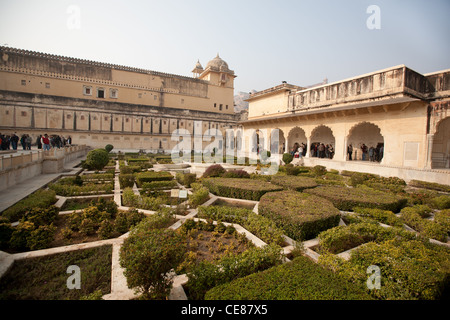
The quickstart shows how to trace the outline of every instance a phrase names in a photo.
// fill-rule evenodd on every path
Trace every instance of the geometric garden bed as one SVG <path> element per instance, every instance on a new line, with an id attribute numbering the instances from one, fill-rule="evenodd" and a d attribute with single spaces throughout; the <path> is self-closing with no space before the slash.
<path id="1" fill-rule="evenodd" d="M 305 283 L 299 287 L 286 284 L 293 296 L 316 299 L 321 281 L 326 278 L 330 287 L 336 286 L 336 296 L 329 296 L 339 299 L 339 288 L 348 288 L 347 293 L 358 299 L 439 299 L 446 291 L 446 280 L 449 276 L 450 246 L 445 236 L 446 211 L 433 209 L 428 216 L 420 216 L 424 208 L 407 202 L 407 195 L 394 196 L 362 186 L 351 188 L 322 184 L 320 177 L 315 180 L 319 187 L 296 191 L 270 184 L 270 180 L 217 178 L 205 180 L 205 185 L 212 187 L 214 192 L 194 206 L 187 201 L 178 206 L 173 220 L 163 227 L 181 231 L 190 239 L 190 253 L 176 272 L 169 299 L 187 299 L 185 290 L 191 299 L 214 299 L 223 296 L 237 300 L 241 289 L 251 282 L 256 294 L 261 287 L 284 283 L 288 278 L 276 280 L 278 276 L 297 268 L 308 270 L 310 278 L 297 278 Z M 24 299 L 28 298 L 71 299 L 89 298 L 119 299 L 133 299 L 137 296 L 129 287 L 119 260 L 120 248 L 129 235 L 128 230 L 145 218 L 156 214 L 154 210 L 132 209 L 122 205 L 123 189 L 119 182 L 119 164 L 117 160 L 114 181 L 100 181 L 97 187 L 92 179 L 95 175 L 89 175 L 89 185 L 83 189 L 90 193 L 88 200 L 81 197 L 70 197 L 70 208 L 53 221 L 62 227 L 57 233 L 60 240 L 55 248 L 25 252 L 10 250 L 11 254 L 0 253 L 0 277 L 1 299 Z M 24 268 L 35 268 L 39 264 L 51 266 L 41 272 L 43 280 L 59 261 L 50 259 L 60 254 L 79 254 L 74 261 L 90 274 L 91 282 L 82 281 L 87 287 L 77 293 L 50 289 L 48 296 L 33 296 L 31 287 L 27 290 L 27 279 L 21 282 L 13 281 Z M 68 234 L 74 210 L 97 222 L 94 233 L 78 234 L 79 230 L 72 231 L 72 240 Z M 375 292 L 366 287 L 367 274 L 364 260 L 381 268 L 382 289 Z M 175 181 L 167 182 L 170 176 L 159 182 L 148 182 L 147 186 L 169 187 L 188 191 L 189 197 L 202 191 L 201 186 L 187 187 Z M 88 206 L 99 202 L 102 197 L 118 205 L 114 212 L 104 215 L 102 209 L 93 216 Z M 401 268 L 397 270 L 392 263 L 405 263 L 410 278 L 415 279 L 416 287 L 408 285 L 408 276 Z M 148 188 L 144 196 L 135 185 L 131 188 L 136 200 L 150 196 Z M 416 260 L 422 252 L 423 264 L 406 264 L 400 257 Z M 104 251 L 99 256 L 83 257 L 83 250 Z M 122 220 L 122 228 L 115 226 L 117 217 L 134 216 L 130 221 Z M 260 263 L 244 268 L 246 260 L 258 257 Z M 88 271 L 87 266 L 101 263 L 100 272 Z M 235 274 L 228 268 L 228 264 L 244 269 Z M 68 198 L 59 197 L 58 206 L 68 205 Z M 60 269 L 59 283 L 69 275 Z M 427 239 L 438 233 L 441 241 Z M 435 217 L 444 223 L 438 227 L 434 221 Z M 105 241 L 98 235 L 100 224 Z M 295 259 L 299 255 L 309 258 L 312 264 L 303 258 Z M 14 286 L 22 288 L 22 292 L 14 291 Z M 75 188 L 71 188 L 71 194 L 79 191 Z M 14 216 L 20 218 L 21 213 L 17 211 Z M 34 259 L 48 259 L 45 263 Z M 98 177 L 110 179 L 107 174 Z M 229 184 L 221 187 L 218 182 Z M 90 230 L 86 222 L 82 226 Z M 240 199 L 229 197 L 236 194 Z M 245 299 L 258 298 L 250 295 Z M 211 274 L 222 275 L 220 279 Z M 400 212 L 405 205 L 409 208 Z M 313 178 L 308 176 L 310 185 Z M 99 195 L 91 194 L 99 190 Z M 301 183 L 300 175 L 296 182 Z M 223 191 L 228 197 L 221 196 Z M 426 290 L 427 282 L 431 287 Z M 250 186 L 252 191 L 245 190 Z M 61 238 L 63 231 L 66 237 Z M 324 267 L 330 271 L 322 271 Z"/>

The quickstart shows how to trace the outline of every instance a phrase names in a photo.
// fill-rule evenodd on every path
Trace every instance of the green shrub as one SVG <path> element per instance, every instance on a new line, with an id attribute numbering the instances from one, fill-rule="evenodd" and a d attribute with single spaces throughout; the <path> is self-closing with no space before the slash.
<path id="1" fill-rule="evenodd" d="M 47 248 L 53 240 L 56 231 L 56 227 L 51 224 L 49 225 L 41 225 L 32 231 L 27 239 L 27 247 L 31 250 L 38 250 Z"/>
<path id="2" fill-rule="evenodd" d="M 130 173 L 121 173 L 120 175 L 119 173 L 119 178 L 120 188 L 123 189 L 128 188 L 132 188 L 134 185 L 134 175 Z"/>
<path id="3" fill-rule="evenodd" d="M 301 167 L 299 166 L 294 166 L 293 164 L 289 163 L 290 164 L 286 164 L 284 168 L 287 175 L 293 176 L 297 176 L 301 171 Z"/>
<path id="4" fill-rule="evenodd" d="M 302 191 L 308 188 L 312 188 L 317 187 L 317 184 L 315 180 L 311 178 L 307 177 L 297 176 L 292 176 L 290 175 L 286 176 L 278 175 L 274 175 L 271 180 L 271 183 L 281 186 L 287 189 L 292 189 L 298 191 Z"/>
<path id="5" fill-rule="evenodd" d="M 438 224 L 444 228 L 442 229 L 445 229 L 447 233 L 450 233 L 450 209 L 446 209 L 435 213 L 434 218 L 434 222 Z"/>
<path id="6" fill-rule="evenodd" d="M 8 219 L 12 222 L 17 221 L 29 210 L 35 208 L 45 208 L 57 202 L 56 193 L 52 190 L 48 190 L 40 189 L 35 192 L 24 199 L 15 204 L 11 207 L 2 212 L 2 216 Z"/>
<path id="7" fill-rule="evenodd" d="M 95 149 L 88 152 L 85 163 L 89 168 L 97 170 L 101 170 L 107 165 L 109 161 L 109 157 L 108 152 L 104 149 Z"/>
<path id="8" fill-rule="evenodd" d="M 252 179 L 221 178 L 210 178 L 202 180 L 202 183 L 208 188 L 210 192 L 219 196 L 226 197 L 244 199 L 258 201 L 261 197 L 263 195 L 268 192 L 282 190 L 282 188 L 263 181 Z"/>
<path id="9" fill-rule="evenodd" d="M 129 166 L 122 165 L 124 166 L 120 166 L 120 174 L 129 174 L 138 173 L 142 171 L 142 170 L 141 166 L 135 165 L 127 165 Z"/>
<path id="10" fill-rule="evenodd" d="M 112 193 L 113 189 L 113 183 L 86 183 L 81 186 L 73 185 L 62 185 L 58 183 L 54 183 L 47 186 L 52 190 L 58 195 L 67 197 L 72 196 L 90 195 L 97 194 L 107 194 Z"/>
<path id="11" fill-rule="evenodd" d="M 294 158 L 292 154 L 288 153 L 284 153 L 282 157 L 283 162 L 286 164 L 287 164 L 291 163 Z"/>
<path id="12" fill-rule="evenodd" d="M 189 291 L 190 299 L 199 300 L 204 298 L 206 292 L 210 289 L 221 284 L 227 283 L 235 279 L 257 272 L 267 269 L 282 262 L 281 247 L 274 245 L 268 245 L 261 248 L 255 247 L 247 250 L 241 254 L 236 255 L 232 254 L 225 256 L 215 263 L 207 261 L 204 261 L 198 264 L 192 269 L 188 271 L 187 275 L 189 280 L 186 286 Z"/>
<path id="13" fill-rule="evenodd" d="M 239 170 L 233 169 L 235 170 L 229 170 L 225 172 L 222 176 L 224 178 L 250 178 L 250 174 L 244 170 Z"/>
<path id="14" fill-rule="evenodd" d="M 414 300 L 419 299 L 436 300 L 440 299 L 445 287 L 448 285 L 449 263 L 448 259 L 450 252 L 449 248 L 417 240 L 402 241 L 393 239 L 380 243 L 371 242 L 363 245 L 353 251 L 351 255 L 350 260 L 346 261 L 332 254 L 324 254 L 319 257 L 319 264 L 333 270 L 337 275 L 364 287 L 369 294 L 375 298 L 385 300 Z M 376 290 L 369 290 L 365 285 L 368 279 L 367 268 L 372 265 L 379 266 L 381 273 L 381 288 Z"/>
<path id="15" fill-rule="evenodd" d="M 132 229 L 129 237 L 125 240 L 120 250 L 120 265 L 124 270 L 124 274 L 127 280 L 128 287 L 132 288 L 136 288 L 142 293 L 144 298 L 165 299 L 168 295 L 172 286 L 172 277 L 169 273 L 172 269 L 177 267 L 183 260 L 186 250 L 186 244 L 182 236 L 174 231 L 169 229 L 145 229 L 140 227 Z"/>
<path id="16" fill-rule="evenodd" d="M 141 187 L 142 187 L 143 191 L 163 190 L 170 189 L 178 188 L 178 186 L 175 180 L 170 180 L 172 181 L 157 181 L 147 182 L 143 183 Z"/>
<path id="17" fill-rule="evenodd" d="M 148 171 L 146 172 L 136 173 L 135 176 L 136 181 L 138 186 L 140 187 L 144 184 L 142 183 L 157 181 L 166 181 L 173 180 L 173 176 L 170 172 L 162 171 L 158 172 L 152 171 Z"/>
<path id="18" fill-rule="evenodd" d="M 419 215 L 419 210 L 413 207 L 407 207 L 402 209 L 401 214 L 401 218 L 404 222 L 406 224 L 418 232 L 423 236 L 443 242 L 447 242 L 447 232 L 444 227 L 437 223 L 433 221 L 424 219 Z"/>
<path id="19" fill-rule="evenodd" d="M 184 173 L 178 172 L 176 175 L 176 179 L 178 182 L 179 183 L 189 188 L 191 187 L 191 184 L 195 182 L 197 178 L 195 173 Z"/>
<path id="20" fill-rule="evenodd" d="M 403 222 L 391 211 L 374 208 L 368 208 L 354 207 L 353 210 L 356 214 L 357 212 L 359 216 L 371 218 L 381 223 L 386 224 L 392 226 L 401 227 L 403 226 Z"/>
<path id="21" fill-rule="evenodd" d="M 209 166 L 205 171 L 202 176 L 204 178 L 220 177 L 227 171 L 219 164 L 216 164 Z"/>
<path id="22" fill-rule="evenodd" d="M 328 172 L 327 171 L 326 167 L 319 165 L 315 165 L 311 170 L 311 172 L 314 176 L 319 177 L 324 175 Z"/>
<path id="23" fill-rule="evenodd" d="M 340 219 L 340 212 L 327 200 L 313 195 L 291 191 L 282 191 L 278 192 L 270 192 L 261 197 L 259 204 L 259 214 L 273 220 L 279 228 L 283 229 L 286 235 L 296 240 L 304 240 L 311 239 L 317 236 L 322 231 L 337 226 Z"/>
<path id="24" fill-rule="evenodd" d="M 450 196 L 446 195 L 442 195 L 442 196 L 435 197 L 431 202 L 432 205 L 436 208 L 441 210 L 446 209 L 450 209 Z"/>
<path id="25" fill-rule="evenodd" d="M 206 293 L 205 300 L 369 300 L 372 298 L 359 286 L 353 284 L 332 272 L 317 265 L 306 257 L 301 256 L 296 258 L 292 261 L 233 281 L 213 288 Z"/>
<path id="26" fill-rule="evenodd" d="M 320 250 L 336 254 L 346 251 L 365 243 L 373 241 L 378 242 L 383 242 L 392 239 L 403 239 L 410 240 L 415 239 L 415 235 L 412 233 L 405 230 L 401 227 L 385 228 L 377 224 L 369 223 L 356 223 L 345 226 L 340 226 L 321 232 L 318 237 L 319 239 Z"/>
<path id="27" fill-rule="evenodd" d="M 355 188 L 351 188 L 339 186 L 326 185 L 317 187 L 317 188 L 304 190 L 304 192 L 312 194 L 326 198 L 334 204 L 334 206 L 340 210 L 347 211 L 352 211 L 354 207 L 377 208 L 394 212 L 397 212 L 406 205 L 407 199 L 403 197 L 395 195 L 372 189 L 363 185 L 361 185 Z"/>
<path id="28" fill-rule="evenodd" d="M 58 210 L 59 209 L 52 205 L 47 208 L 34 208 L 27 211 L 25 213 L 20 220 L 21 223 L 27 221 L 31 222 L 32 223 L 37 227 L 47 225 L 49 225 L 53 223 L 58 215 Z"/>
<path id="29" fill-rule="evenodd" d="M 109 153 L 114 149 L 114 146 L 110 144 L 108 144 L 105 146 L 105 150 Z"/>
<path id="30" fill-rule="evenodd" d="M 273 221 L 263 216 L 256 214 L 250 210 L 244 208 L 240 208 L 217 206 L 209 206 L 205 207 L 201 206 L 198 210 L 198 217 L 201 218 L 217 221 L 221 221 L 240 224 L 243 227 L 266 243 L 270 244 L 275 243 L 273 244 L 283 245 L 284 241 L 283 235 L 283 231 L 277 227 Z"/>
<path id="31" fill-rule="evenodd" d="M 0 250 L 7 248 L 9 244 L 10 239 L 14 230 L 14 229 L 8 219 L 0 217 Z"/>
<path id="32" fill-rule="evenodd" d="M 188 196 L 189 204 L 194 208 L 200 205 L 209 200 L 209 189 L 205 187 L 201 186 L 200 188 L 195 188 L 197 189 L 193 190 L 193 193 Z"/>
<path id="33" fill-rule="evenodd" d="M 441 184 L 428 182 L 416 180 L 411 180 L 408 185 L 419 188 L 423 188 L 433 190 L 445 192 L 450 193 L 450 186 Z"/>

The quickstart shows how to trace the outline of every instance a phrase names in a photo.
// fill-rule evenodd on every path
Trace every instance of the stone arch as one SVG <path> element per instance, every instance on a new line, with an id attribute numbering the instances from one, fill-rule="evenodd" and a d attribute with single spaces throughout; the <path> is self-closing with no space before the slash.
<path id="1" fill-rule="evenodd" d="M 294 149 L 298 148 L 302 143 L 304 143 L 306 147 L 307 143 L 307 138 L 304 130 L 300 127 L 296 126 L 289 131 L 287 140 L 286 145 L 286 151 L 284 152 L 291 152 L 294 147 Z"/>
<path id="2" fill-rule="evenodd" d="M 335 155 L 333 150 L 330 154 L 329 151 L 332 148 L 326 148 L 331 146 L 333 149 L 335 146 L 335 138 L 332 130 L 330 127 L 323 125 L 319 125 L 312 130 L 310 140 L 310 156 L 312 157 L 331 158 Z M 321 145 L 322 143 L 325 148 L 322 152 Z"/>
<path id="3" fill-rule="evenodd" d="M 433 137 L 432 157 L 431 160 L 432 164 L 431 168 L 450 168 L 450 117 L 446 117 L 440 121 L 436 126 L 436 132 Z"/>
<path id="4" fill-rule="evenodd" d="M 352 156 L 351 160 L 370 160 L 379 162 L 383 159 L 384 153 L 384 138 L 379 127 L 373 123 L 364 121 L 357 124 L 352 127 L 349 131 L 347 138 L 347 146 L 352 146 L 353 150 Z M 361 147 L 364 145 L 366 148 L 367 153 L 363 154 Z M 370 152 L 370 148 L 374 148 L 374 152 Z M 348 153 L 347 154 L 347 159 L 350 160 Z M 370 154 L 372 154 L 374 158 L 370 158 Z"/>
<path id="5" fill-rule="evenodd" d="M 286 140 L 284 132 L 280 128 L 276 128 L 271 130 L 269 140 L 270 138 L 270 151 L 273 153 L 282 153 L 286 152 Z M 274 130 L 278 130 L 278 141 L 274 141 L 273 138 L 273 134 Z"/>

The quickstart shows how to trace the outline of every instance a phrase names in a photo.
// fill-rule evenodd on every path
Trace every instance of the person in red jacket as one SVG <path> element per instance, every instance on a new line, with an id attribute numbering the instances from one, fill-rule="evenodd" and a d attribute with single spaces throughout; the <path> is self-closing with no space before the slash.
<path id="1" fill-rule="evenodd" d="M 50 140 L 47 134 L 46 133 L 42 139 L 43 144 L 43 148 L 44 152 L 46 150 L 50 150 Z"/>

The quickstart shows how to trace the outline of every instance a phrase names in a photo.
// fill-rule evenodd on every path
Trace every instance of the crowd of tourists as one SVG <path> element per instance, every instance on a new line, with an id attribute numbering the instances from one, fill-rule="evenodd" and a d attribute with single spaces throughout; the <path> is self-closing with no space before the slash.
<path id="1" fill-rule="evenodd" d="M 380 162 L 383 158 L 384 152 L 384 148 L 383 144 L 379 144 L 375 147 L 371 146 L 367 147 L 363 142 L 359 147 L 362 157 L 361 155 L 361 160 L 363 161 Z M 358 148 L 354 148 L 350 143 L 347 148 L 347 153 L 349 162 L 350 161 L 359 159 L 358 158 Z"/>
<path id="2" fill-rule="evenodd" d="M 314 157 L 332 159 L 334 155 L 335 152 L 333 147 L 331 144 L 317 143 L 312 143 L 310 149 L 310 157 Z M 293 155 L 295 159 L 296 158 L 301 158 L 306 156 L 307 150 L 305 143 L 300 143 L 302 144 L 295 143 L 293 148 L 290 151 L 291 155 Z"/>
<path id="3" fill-rule="evenodd" d="M 24 150 L 31 150 L 32 145 L 36 145 L 38 149 L 49 150 L 52 148 L 61 148 L 67 145 L 72 145 L 72 139 L 70 136 L 67 138 L 57 135 L 50 135 L 46 134 L 42 135 L 38 135 L 34 140 L 29 134 L 23 134 L 19 137 L 15 132 L 11 135 L 5 135 L 0 133 L 0 142 L 1 150 L 18 150 L 20 147 Z"/>

